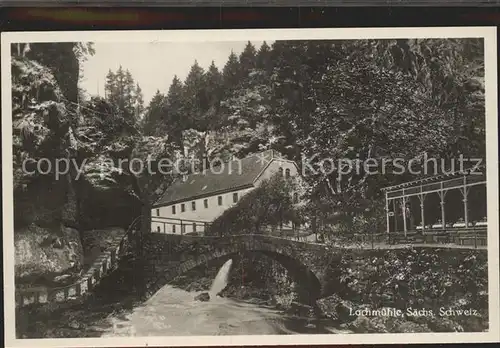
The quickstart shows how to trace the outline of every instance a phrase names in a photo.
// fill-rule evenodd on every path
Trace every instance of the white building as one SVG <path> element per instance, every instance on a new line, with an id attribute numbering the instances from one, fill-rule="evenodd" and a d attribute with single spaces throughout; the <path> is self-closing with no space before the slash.
<path id="1" fill-rule="evenodd" d="M 284 177 L 295 177 L 298 173 L 298 168 L 295 162 L 278 157 L 274 151 L 269 150 L 241 159 L 235 160 L 225 163 L 220 168 L 207 169 L 205 173 L 197 173 L 178 180 L 169 187 L 164 194 L 154 205 L 151 213 L 152 219 L 151 227 L 153 232 L 179 234 L 194 233 L 203 233 L 206 227 L 226 210 L 236 204 L 241 197 L 256 187 L 263 181 L 275 174 L 281 172 Z"/>

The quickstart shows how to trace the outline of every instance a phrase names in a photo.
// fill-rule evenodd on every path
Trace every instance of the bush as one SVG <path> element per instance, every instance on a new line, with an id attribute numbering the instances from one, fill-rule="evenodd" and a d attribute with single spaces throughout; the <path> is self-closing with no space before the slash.
<path id="1" fill-rule="evenodd" d="M 293 193 L 295 189 L 295 185 L 292 181 L 284 180 L 280 175 L 276 175 L 262 182 L 262 184 L 242 197 L 240 201 L 234 206 L 228 209 L 212 223 L 206 234 L 219 236 L 237 234 L 259 234 L 264 232 L 267 227 L 274 227 L 278 226 L 282 223 L 287 223 L 291 222 L 296 223 L 300 222 L 300 217 L 299 210 L 294 206 L 293 199 Z"/>

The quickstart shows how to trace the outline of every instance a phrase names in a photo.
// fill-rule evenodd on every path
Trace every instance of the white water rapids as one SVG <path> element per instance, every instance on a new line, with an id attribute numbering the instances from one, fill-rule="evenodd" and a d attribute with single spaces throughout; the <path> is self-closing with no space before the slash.
<path id="1" fill-rule="evenodd" d="M 211 298 L 215 298 L 218 293 L 224 289 L 227 285 L 228 277 L 232 264 L 232 259 L 231 259 L 227 261 L 226 261 L 222 267 L 221 267 L 212 284 L 211 288 L 209 292 Z"/>
<path id="2" fill-rule="evenodd" d="M 242 335 L 255 334 L 259 335 L 303 333 L 334 333 L 335 330 L 327 329 L 311 332 L 306 328 L 307 322 L 302 318 L 296 318 L 270 307 L 215 296 L 227 286 L 228 275 L 232 265 L 231 259 L 222 266 L 212 284 L 210 291 L 210 301 L 202 302 L 193 299 L 201 292 L 188 292 L 169 285 L 165 286 L 143 304 L 133 309 L 131 313 L 126 315 L 112 315 L 107 319 L 112 326 L 104 331 L 102 337 L 131 336 L 169 336 L 212 335 Z"/>

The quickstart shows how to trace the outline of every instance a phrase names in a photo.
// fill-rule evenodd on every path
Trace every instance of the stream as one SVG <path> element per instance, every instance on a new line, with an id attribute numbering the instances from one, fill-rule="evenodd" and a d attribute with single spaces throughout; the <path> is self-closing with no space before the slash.
<path id="1" fill-rule="evenodd" d="M 334 328 L 328 326 L 330 320 L 319 320 L 289 315 L 272 307 L 249 302 L 238 301 L 217 296 L 215 295 L 227 285 L 227 276 L 231 267 L 232 260 L 229 260 L 222 266 L 212 284 L 210 292 L 210 301 L 204 302 L 194 299 L 201 292 L 190 292 L 167 285 L 141 305 L 134 308 L 129 314 L 113 315 L 108 317 L 109 325 L 102 337 L 131 336 L 154 336 L 225 335 L 244 335 L 253 334 L 264 335 L 268 334 L 325 333 L 334 333 L 339 332 Z"/>

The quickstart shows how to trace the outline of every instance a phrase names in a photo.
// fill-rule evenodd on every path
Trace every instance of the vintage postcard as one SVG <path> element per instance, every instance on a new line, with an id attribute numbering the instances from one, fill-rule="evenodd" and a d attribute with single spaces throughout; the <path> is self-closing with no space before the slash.
<path id="1" fill-rule="evenodd" d="M 496 28 L 483 27 L 429 28 L 64 32 L 2 33 L 2 149 L 5 331 L 7 347 L 94 347 L 392 343 L 493 342 L 499 340 L 499 285 L 497 79 Z"/>

